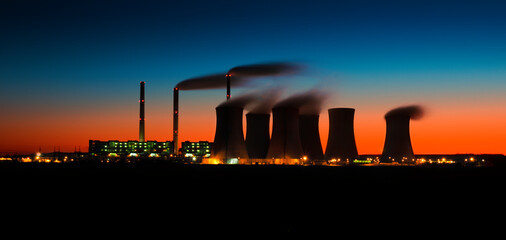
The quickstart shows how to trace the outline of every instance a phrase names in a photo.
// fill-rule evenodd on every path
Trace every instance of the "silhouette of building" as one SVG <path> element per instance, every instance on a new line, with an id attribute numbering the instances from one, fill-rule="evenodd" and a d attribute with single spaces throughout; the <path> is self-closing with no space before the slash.
<path id="1" fill-rule="evenodd" d="M 423 108 L 417 105 L 413 105 L 411 106 L 407 106 L 396 108 L 391 110 L 385 115 L 386 125 L 386 134 L 384 148 L 380 160 L 382 162 L 415 163 L 415 158 L 410 137 L 410 119 L 418 120 L 423 116 Z"/>
<path id="2" fill-rule="evenodd" d="M 186 141 L 181 143 L 182 147 L 181 148 L 182 155 L 185 157 L 210 157 L 211 153 L 211 148 L 212 144 L 211 143 L 207 141 L 203 141 L 195 142 Z"/>
<path id="3" fill-rule="evenodd" d="M 333 108 L 328 110 L 329 116 L 329 132 L 327 145 L 325 153 L 325 159 L 328 160 L 335 159 L 339 161 L 347 161 L 352 163 L 354 159 L 358 158 L 358 151 L 356 145 L 354 133 L 354 117 L 355 109 L 351 108 Z"/>
<path id="4" fill-rule="evenodd" d="M 223 163 L 238 163 L 240 159 L 248 159 L 248 157 L 243 131 L 243 108 L 234 106 L 222 106 L 216 108 L 217 119 L 215 136 L 211 156 L 219 161 Z"/>
<path id="5" fill-rule="evenodd" d="M 152 141 L 141 142 L 134 140 L 123 141 L 113 140 L 106 141 L 94 140 L 89 140 L 89 154 L 92 156 L 149 156 L 166 156 L 172 154 L 173 150 L 172 151 L 173 145 L 171 141 L 162 142 Z"/>
<path id="6" fill-rule="evenodd" d="M 247 126 L 246 135 L 246 140 L 245 140 L 249 158 L 262 159 L 266 157 L 268 151 L 270 139 L 269 126 L 270 118 L 270 114 L 246 113 Z"/>
<path id="7" fill-rule="evenodd" d="M 285 160 L 294 159 L 301 159 L 303 156 L 302 144 L 300 138 L 299 117 L 298 112 L 298 108 L 284 107 L 276 107 L 272 109 L 273 117 L 273 124 L 272 135 L 267 156 L 270 159 L 281 159 Z"/>
<path id="8" fill-rule="evenodd" d="M 319 115 L 314 114 L 308 115 L 303 114 L 299 116 L 299 122 L 300 138 L 303 151 L 303 155 L 307 157 L 310 161 L 316 161 L 323 160 L 324 156 L 320 138 L 319 129 Z"/>

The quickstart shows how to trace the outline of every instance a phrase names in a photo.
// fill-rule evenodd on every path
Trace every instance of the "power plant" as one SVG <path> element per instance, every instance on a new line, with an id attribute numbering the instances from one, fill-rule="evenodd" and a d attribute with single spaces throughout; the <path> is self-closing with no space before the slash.
<path id="1" fill-rule="evenodd" d="M 418 106 L 410 106 L 406 107 L 402 107 L 391 110 L 385 115 L 386 125 L 386 133 L 385 142 L 382 155 L 381 156 L 380 161 L 386 163 L 397 162 L 401 163 L 414 162 L 415 158 L 411 142 L 410 133 L 410 119 L 418 119 L 422 117 L 424 111 Z"/>
<path id="2" fill-rule="evenodd" d="M 266 158 L 269 146 L 270 140 L 270 135 L 269 131 L 270 127 L 270 114 L 256 113 L 251 113 L 246 114 L 247 129 L 246 132 L 246 138 L 245 142 L 249 158 L 252 159 L 262 159 Z"/>
<path id="3" fill-rule="evenodd" d="M 319 115 L 313 114 L 303 114 L 299 116 L 299 125 L 300 137 L 303 151 L 303 155 L 312 160 L 323 160 L 324 156 L 320 138 L 319 129 Z"/>
<path id="4" fill-rule="evenodd" d="M 231 74 L 227 73 L 225 77 L 226 95 L 226 102 L 216 108 L 216 125 L 214 141 L 211 157 L 218 163 L 267 163 L 282 164 L 330 162 L 336 162 L 349 164 L 371 162 L 371 160 L 359 160 L 354 131 L 354 122 L 355 108 L 334 108 L 328 109 L 329 119 L 329 128 L 327 145 L 324 153 L 321 143 L 319 129 L 319 114 L 321 103 L 323 98 L 314 90 L 292 96 L 276 104 L 272 109 L 272 135 L 269 134 L 270 124 L 270 113 L 263 113 L 251 112 L 246 115 L 246 139 L 244 139 L 243 126 L 243 114 L 244 106 L 251 102 L 263 102 L 258 105 L 269 105 L 269 100 L 262 99 L 257 95 L 240 96 L 232 102 L 230 94 Z M 387 124 L 387 131 L 384 148 L 380 161 L 384 163 L 398 162 L 407 163 L 415 159 L 409 134 L 409 120 L 417 117 L 420 111 L 417 106 L 391 110 L 385 117 Z M 173 127 L 174 153 L 177 154 L 178 144 L 178 133 L 179 87 L 174 87 L 174 118 Z M 267 112 L 270 107 L 265 107 L 263 111 Z M 240 104 L 229 104 L 235 101 Z"/>
<path id="5" fill-rule="evenodd" d="M 248 164 L 337 164 L 371 163 L 373 158 L 360 159 L 355 141 L 354 126 L 355 108 L 328 108 L 329 120 L 329 128 L 327 145 L 324 153 L 321 142 L 319 129 L 320 111 L 328 93 L 322 90 L 314 89 L 293 95 L 279 102 L 277 100 L 281 95 L 281 88 L 277 87 L 258 90 L 231 98 L 230 89 L 234 84 L 244 84 L 246 80 L 239 76 L 261 76 L 283 72 L 284 65 L 252 65 L 234 68 L 224 76 L 216 74 L 182 81 L 173 88 L 173 142 L 147 141 L 145 135 L 145 81 L 140 81 L 139 139 L 124 141 L 112 140 L 106 141 L 90 140 L 90 153 L 94 156 L 121 157 L 158 157 L 185 158 L 192 157 L 195 162 L 198 156 L 203 163 Z M 204 141 L 194 142 L 185 141 L 183 145 L 184 149 L 179 149 L 179 90 L 186 90 L 222 88 L 226 86 L 226 100 L 216 108 L 216 129 L 213 143 Z M 385 116 L 387 130 L 382 155 L 376 158 L 375 163 L 415 163 L 415 157 L 411 143 L 409 125 L 411 119 L 419 119 L 423 114 L 422 107 L 414 105 L 391 110 Z M 252 110 L 246 116 L 246 139 L 243 131 L 243 112 L 245 108 Z M 231 81 L 232 72 L 239 75 Z M 272 112 L 272 134 L 270 134 L 270 124 Z M 252 104 L 256 106 L 253 108 L 246 108 Z"/>
<path id="6" fill-rule="evenodd" d="M 333 159 L 345 161 L 347 160 L 349 161 L 358 158 L 358 153 L 355 140 L 354 129 L 354 117 L 355 109 L 351 108 L 333 108 L 328 110 L 329 118 L 329 129 L 327 145 L 325 153 L 325 160 L 329 160 Z"/>
<path id="7" fill-rule="evenodd" d="M 328 109 L 329 119 L 329 129 L 326 149 L 323 151 L 319 130 L 319 116 L 323 102 L 329 94 L 317 89 L 294 95 L 276 104 L 276 100 L 280 93 L 270 89 L 254 96 L 249 96 L 240 100 L 242 104 L 222 104 L 216 108 L 216 127 L 211 157 L 219 163 L 278 163 L 289 164 L 305 162 L 320 163 L 324 161 L 328 162 L 355 163 L 371 162 L 358 160 L 359 156 L 356 144 L 354 130 L 354 122 L 355 108 L 334 108 Z M 184 80 L 176 85 L 173 92 L 173 150 L 175 155 L 179 155 L 179 90 L 214 89 L 226 89 L 226 103 L 234 102 L 231 97 L 231 86 L 243 86 L 256 77 L 289 75 L 298 72 L 301 67 L 290 63 L 269 63 L 238 66 L 231 69 L 225 74 L 215 74 Z M 395 162 L 395 159 L 415 159 L 409 135 L 409 120 L 413 117 L 393 116 L 387 115 L 387 133 L 381 162 Z M 252 111 L 246 114 L 246 140 L 243 131 L 243 114 L 245 103 L 256 102 L 260 112 Z M 141 89 L 141 121 L 140 140 L 144 139 L 143 103 L 144 95 Z M 269 134 L 271 113 L 272 111 L 272 134 Z M 269 96 L 270 92 L 274 97 L 265 97 L 262 101 L 262 94 Z"/>
<path id="8" fill-rule="evenodd" d="M 300 129 L 299 124 L 298 108 L 290 107 L 275 107 L 272 109 L 273 119 L 273 124 L 272 135 L 267 156 L 268 159 L 299 159 L 303 157 L 303 152 L 299 129 Z"/>
<path id="9" fill-rule="evenodd" d="M 238 163 L 240 159 L 247 159 L 248 155 L 244 139 L 243 128 L 243 108 L 235 106 L 218 106 L 216 109 L 216 114 L 217 118 L 215 136 L 211 156 L 212 158 L 217 159 L 222 163 Z"/>
<path id="10" fill-rule="evenodd" d="M 107 157 L 107 162 L 117 160 L 123 162 L 125 157 L 131 158 L 160 157 L 169 157 L 174 151 L 174 146 L 172 142 L 168 141 L 162 142 L 146 140 L 145 133 L 145 81 L 140 81 L 139 118 L 139 140 L 129 140 L 125 141 L 113 140 L 104 141 L 96 140 L 89 140 L 89 155 L 95 157 Z M 177 120 L 175 124 L 177 125 Z"/>

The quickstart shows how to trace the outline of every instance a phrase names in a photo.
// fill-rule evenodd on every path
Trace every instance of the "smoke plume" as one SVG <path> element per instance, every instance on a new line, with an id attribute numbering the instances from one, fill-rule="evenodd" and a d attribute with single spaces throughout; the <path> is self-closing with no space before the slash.
<path id="1" fill-rule="evenodd" d="M 245 93 L 247 94 L 243 94 L 230 99 L 230 100 L 225 101 L 218 105 L 218 107 L 237 107 L 244 108 L 252 103 L 259 98 L 257 93 Z"/>
<path id="2" fill-rule="evenodd" d="M 422 118 L 424 114 L 424 108 L 418 105 L 410 105 L 412 106 L 407 106 L 399 107 L 389 111 L 389 112 L 385 114 L 385 118 L 396 117 L 401 116 L 405 117 L 409 117 L 411 119 L 417 120 Z"/>
<path id="3" fill-rule="evenodd" d="M 218 74 L 214 74 L 184 80 L 178 83 L 175 87 L 181 90 L 188 90 L 211 89 L 217 89 L 226 88 L 227 83 L 226 80 L 226 73 L 222 73 Z M 249 79 L 241 77 L 234 77 L 233 80 L 231 78 L 231 87 L 237 87 L 246 85 L 249 81 Z"/>
<path id="4" fill-rule="evenodd" d="M 269 63 L 246 65 L 238 66 L 233 68 L 227 73 L 222 73 L 203 76 L 184 80 L 178 83 L 175 87 L 181 90 L 217 89 L 221 89 L 226 88 L 226 75 L 231 74 L 231 87 L 239 87 L 247 85 L 253 77 L 278 76 L 283 76 L 295 74 L 299 72 L 303 69 L 303 65 L 286 62 L 276 62 L 274 63 Z"/>
<path id="5" fill-rule="evenodd" d="M 259 99 L 255 102 L 255 106 L 253 108 L 250 112 L 250 113 L 263 114 L 268 114 L 271 112 L 272 108 L 281 96 L 283 92 L 284 89 L 280 87 L 275 87 L 277 88 L 270 88 L 266 90 L 262 90 L 262 94 L 258 94 Z"/>
<path id="6" fill-rule="evenodd" d="M 269 63 L 246 65 L 238 66 L 231 69 L 228 73 L 232 75 L 232 77 L 240 76 L 249 77 L 277 76 L 282 76 L 295 74 L 299 72 L 303 69 L 303 65 L 287 62 L 275 62 L 273 63 Z"/>
<path id="7" fill-rule="evenodd" d="M 293 95 L 281 101 L 274 106 L 274 108 L 298 108 L 300 114 L 318 114 L 320 113 L 324 103 L 328 98 L 330 96 L 330 92 L 322 90 L 317 89 L 313 89 L 306 92 Z"/>

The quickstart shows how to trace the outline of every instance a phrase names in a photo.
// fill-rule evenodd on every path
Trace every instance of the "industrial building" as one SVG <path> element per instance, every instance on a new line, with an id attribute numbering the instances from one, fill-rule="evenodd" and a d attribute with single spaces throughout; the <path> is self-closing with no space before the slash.
<path id="1" fill-rule="evenodd" d="M 267 110 L 261 113 L 250 112 L 246 116 L 246 139 L 243 132 L 244 110 L 247 104 L 262 99 L 257 95 L 251 94 L 230 99 L 230 75 L 227 73 L 227 101 L 216 107 L 216 128 L 213 142 L 203 141 L 195 142 L 185 141 L 178 144 L 179 89 L 176 85 L 174 89 L 173 141 L 158 142 L 154 141 L 145 141 L 145 82 L 140 83 L 139 139 L 126 141 L 112 140 L 107 141 L 89 140 L 89 156 L 102 157 L 158 157 L 191 158 L 194 163 L 233 164 L 360 164 L 376 162 L 387 163 L 397 162 L 404 163 L 415 163 L 415 157 L 411 144 L 409 133 L 409 123 L 411 119 L 417 119 L 421 112 L 418 106 L 413 106 L 395 109 L 386 114 L 387 130 L 384 148 L 381 158 L 375 161 L 371 158 L 360 160 L 355 140 L 354 129 L 354 120 L 355 108 L 329 108 L 329 129 L 327 146 L 324 153 L 321 142 L 319 131 L 319 116 L 323 93 L 312 91 L 294 95 L 278 102 Z M 270 134 L 270 121 L 272 113 L 272 134 Z"/>
<path id="2" fill-rule="evenodd" d="M 139 140 L 130 140 L 126 141 L 112 140 L 105 141 L 95 140 L 89 140 L 89 152 L 90 156 L 95 157 L 153 157 L 171 156 L 174 152 L 174 145 L 173 141 L 160 142 L 156 141 L 145 141 L 145 81 L 140 81 L 140 95 L 139 104 L 140 108 L 139 115 Z"/>
<path id="3" fill-rule="evenodd" d="M 211 153 L 211 151 L 212 143 L 211 143 L 207 141 L 202 141 L 196 142 L 184 141 L 186 142 L 182 142 L 182 146 L 180 150 L 182 155 L 185 157 L 210 157 Z"/>
<path id="4" fill-rule="evenodd" d="M 94 140 L 89 140 L 89 154 L 92 156 L 113 156 L 123 157 L 121 156 L 130 157 L 150 157 L 170 156 L 173 151 L 173 142 L 171 141 L 162 142 L 152 141 L 141 142 L 134 140 L 123 141 L 113 140 L 106 141 Z"/>

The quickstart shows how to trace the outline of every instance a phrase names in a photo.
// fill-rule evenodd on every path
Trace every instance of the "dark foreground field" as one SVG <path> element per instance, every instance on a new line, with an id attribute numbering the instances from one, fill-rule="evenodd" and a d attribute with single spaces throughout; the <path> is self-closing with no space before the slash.
<path id="1" fill-rule="evenodd" d="M 155 164 L 109 165 L 13 164 L 0 164 L 0 177 L 2 181 L 2 213 L 4 230 L 15 229 L 18 234 L 62 235 L 66 237 L 75 237 L 174 236 L 181 233 L 185 236 L 230 235 L 235 237 L 322 234 L 364 236 L 387 235 L 431 236 L 436 233 L 451 236 L 480 236 L 504 231 L 506 169 L 499 168 L 431 167 L 330 167 L 268 166 L 179 165 L 161 163 Z"/>

